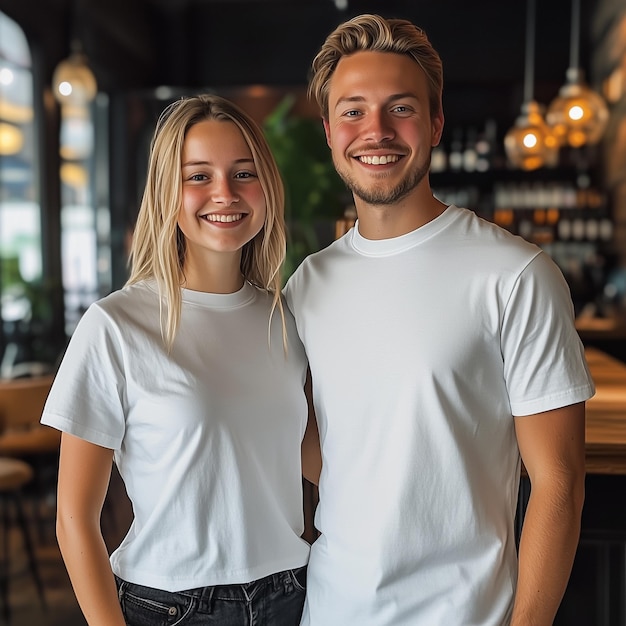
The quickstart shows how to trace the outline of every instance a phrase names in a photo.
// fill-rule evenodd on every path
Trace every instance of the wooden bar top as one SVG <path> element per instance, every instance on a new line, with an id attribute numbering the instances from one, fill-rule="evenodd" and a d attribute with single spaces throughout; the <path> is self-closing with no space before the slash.
<path id="1" fill-rule="evenodd" d="M 584 350 L 591 374 L 596 386 L 596 395 L 586 403 L 586 462 L 587 472 L 591 474 L 626 474 L 626 364 L 597 349 L 589 347 Z"/>

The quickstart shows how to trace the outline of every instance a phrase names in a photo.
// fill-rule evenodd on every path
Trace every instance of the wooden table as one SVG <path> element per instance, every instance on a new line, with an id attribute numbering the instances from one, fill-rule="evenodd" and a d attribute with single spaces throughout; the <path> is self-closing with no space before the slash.
<path id="1" fill-rule="evenodd" d="M 626 364 L 595 348 L 586 348 L 585 353 L 591 374 L 596 385 L 596 395 L 586 403 L 586 469 L 589 474 L 626 474 Z"/>
<path id="2" fill-rule="evenodd" d="M 556 626 L 579 624 L 598 626 L 626 625 L 626 527 L 624 497 L 626 478 L 626 364 L 593 347 L 586 347 L 585 354 L 596 388 L 596 395 L 586 403 L 586 492 L 580 540 L 569 583 L 555 622 Z M 522 475 L 518 508 L 517 533 L 521 532 L 521 527 L 530 491 L 528 476 Z"/>
<path id="3" fill-rule="evenodd" d="M 587 346 L 585 352 L 590 371 L 596 385 L 596 395 L 586 403 L 586 495 L 580 540 L 570 580 L 560 609 L 564 622 L 556 620 L 555 624 L 592 624 L 596 626 L 613 626 L 626 623 L 626 508 L 623 495 L 626 484 L 626 364 L 596 348 Z"/>
<path id="4" fill-rule="evenodd" d="M 587 474 L 596 475 L 626 475 L 626 364 L 595 348 L 587 347 L 584 352 L 597 392 L 586 404 L 586 431 L 585 435 L 586 467 Z M 530 484 L 522 462 L 517 528 L 520 533 L 530 492 Z"/>

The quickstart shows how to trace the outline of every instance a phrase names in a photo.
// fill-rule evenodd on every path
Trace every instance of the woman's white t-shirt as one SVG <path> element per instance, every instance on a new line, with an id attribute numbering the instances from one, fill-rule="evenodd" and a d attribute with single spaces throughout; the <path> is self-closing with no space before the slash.
<path id="1" fill-rule="evenodd" d="M 145 282 L 123 288 L 92 305 L 83 316 L 72 337 L 45 406 L 41 422 L 114 451 L 114 458 L 132 503 L 134 519 L 126 537 L 111 556 L 112 571 L 126 581 L 169 591 L 252 581 L 272 573 L 305 565 L 310 547 L 301 537 L 303 526 L 300 445 L 307 421 L 307 406 L 303 390 L 307 360 L 287 310 L 288 352 L 284 353 L 279 313 L 274 313 L 268 340 L 271 297 L 247 283 L 235 294 L 211 294 L 182 290 L 182 316 L 172 352 L 168 354 L 161 337 L 159 297 L 153 284 Z"/>

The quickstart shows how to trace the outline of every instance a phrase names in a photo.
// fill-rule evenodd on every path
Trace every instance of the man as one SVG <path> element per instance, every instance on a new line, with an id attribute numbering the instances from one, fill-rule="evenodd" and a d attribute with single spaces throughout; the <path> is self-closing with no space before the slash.
<path id="1" fill-rule="evenodd" d="M 567 284 L 551 259 L 538 248 L 481 219 L 467 209 L 446 206 L 432 196 L 428 177 L 431 150 L 440 141 L 443 125 L 441 60 L 424 33 L 410 22 L 363 14 L 339 26 L 327 39 L 313 62 L 310 90 L 320 105 L 327 140 L 337 170 L 353 194 L 359 221 L 343 238 L 305 260 L 288 282 L 285 293 L 309 357 L 323 461 L 316 525 L 322 535 L 312 547 L 303 626 L 550 626 L 568 581 L 578 540 L 584 493 L 584 402 L 595 392 L 573 322 L 573 309 Z M 520 453 L 532 485 L 517 557 L 514 523 L 520 473 Z"/>

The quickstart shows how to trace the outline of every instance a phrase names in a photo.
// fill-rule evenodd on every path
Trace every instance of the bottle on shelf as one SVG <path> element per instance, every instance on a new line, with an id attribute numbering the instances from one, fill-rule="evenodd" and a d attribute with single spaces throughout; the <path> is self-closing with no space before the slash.
<path id="1" fill-rule="evenodd" d="M 469 127 L 466 132 L 464 145 L 462 155 L 462 169 L 467 172 L 471 172 L 475 171 L 478 158 L 478 154 L 476 149 L 477 139 L 477 133 L 475 127 Z"/>
<path id="2" fill-rule="evenodd" d="M 477 156 L 475 170 L 479 172 L 485 172 L 494 167 L 495 149 L 497 141 L 497 128 L 495 120 L 488 119 L 483 130 L 478 137 L 476 143 L 476 154 Z"/>

